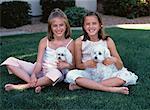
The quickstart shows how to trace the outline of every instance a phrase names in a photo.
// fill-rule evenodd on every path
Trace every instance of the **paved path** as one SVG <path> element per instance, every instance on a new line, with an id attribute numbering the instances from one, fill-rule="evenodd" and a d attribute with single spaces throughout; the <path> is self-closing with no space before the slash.
<path id="1" fill-rule="evenodd" d="M 113 27 L 119 25 L 121 26 L 120 24 L 124 24 L 125 25 L 121 25 L 126 27 L 126 28 L 131 26 L 132 28 L 137 27 L 137 25 L 132 25 L 135 24 L 141 24 L 139 25 L 138 26 L 138 27 L 142 27 L 140 26 L 144 27 L 142 26 L 149 28 L 150 24 L 150 16 L 137 18 L 135 19 L 128 19 L 123 17 L 109 16 L 105 15 L 101 15 L 103 23 L 104 26 L 107 27 Z M 25 25 L 17 28 L 9 29 L 4 28 L 0 27 L 0 36 L 12 35 L 17 34 L 29 33 L 40 32 L 47 32 L 47 23 L 43 23 L 39 22 L 39 18 L 35 17 L 34 17 L 32 21 L 32 25 Z M 77 29 L 81 29 L 79 28 L 74 28 Z"/>

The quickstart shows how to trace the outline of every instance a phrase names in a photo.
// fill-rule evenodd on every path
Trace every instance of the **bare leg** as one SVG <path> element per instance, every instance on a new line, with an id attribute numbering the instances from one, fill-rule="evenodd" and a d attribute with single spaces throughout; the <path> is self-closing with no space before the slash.
<path id="1" fill-rule="evenodd" d="M 101 84 L 105 86 L 114 87 L 120 86 L 126 83 L 125 82 L 125 81 L 119 78 L 115 77 L 111 78 L 105 80 L 101 82 L 98 83 Z"/>
<path id="2" fill-rule="evenodd" d="M 14 66 L 8 65 L 7 64 L 7 68 L 12 72 L 18 77 L 25 81 L 25 82 L 29 83 L 30 81 L 30 76 L 27 74 L 29 73 L 27 73 L 23 70 L 20 68 Z"/>
<path id="3" fill-rule="evenodd" d="M 40 78 L 39 78 L 36 85 L 35 91 L 36 93 L 40 93 L 43 87 L 44 88 L 46 86 L 54 84 L 52 83 L 54 82 L 47 77 L 45 76 Z"/>
<path id="4" fill-rule="evenodd" d="M 80 78 L 82 77 L 76 79 L 77 86 L 78 85 L 82 87 L 84 87 L 90 89 L 104 91 L 111 92 L 115 92 L 125 94 L 129 94 L 129 91 L 127 87 L 111 87 L 105 86 L 96 82 L 86 78 Z"/>
<path id="5" fill-rule="evenodd" d="M 126 82 L 116 77 L 108 79 L 107 79 L 101 82 L 98 83 L 101 84 L 105 86 L 113 87 L 117 87 L 122 85 Z M 75 84 L 69 84 L 69 90 L 83 89 L 81 87 Z"/>
<path id="6" fill-rule="evenodd" d="M 36 87 L 39 86 L 43 86 L 48 85 L 46 86 L 51 85 L 54 83 L 54 82 L 47 77 L 45 76 L 42 77 L 37 80 Z"/>
<path id="7" fill-rule="evenodd" d="M 5 85 L 5 89 L 6 91 L 17 90 L 22 90 L 30 88 L 30 83 L 29 85 L 30 80 L 30 76 L 27 74 L 29 73 L 27 73 L 22 69 L 18 67 L 9 65 L 6 65 L 9 70 L 15 75 L 26 82 L 28 83 L 26 84 L 7 84 Z"/>
<path id="8" fill-rule="evenodd" d="M 22 90 L 30 88 L 30 84 L 17 84 L 19 85 L 11 84 L 6 84 L 5 87 L 5 91 L 18 90 Z"/>
<path id="9" fill-rule="evenodd" d="M 40 92 L 42 88 L 41 86 L 48 85 L 54 84 L 53 83 L 48 77 L 44 76 L 44 77 L 39 78 L 36 85 L 35 91 Z M 5 89 L 6 91 L 15 90 L 21 90 L 30 88 L 30 84 L 16 84 L 18 85 L 12 84 L 7 84 L 5 85 Z"/>
<path id="10" fill-rule="evenodd" d="M 45 85 L 50 85 L 54 83 L 47 77 L 45 76 L 40 78 L 39 78 L 36 85 L 35 92 L 38 93 L 40 92 Z M 30 84 L 16 84 L 18 85 L 12 84 L 7 84 L 5 85 L 5 89 L 6 91 L 17 90 L 22 90 L 30 88 Z"/>

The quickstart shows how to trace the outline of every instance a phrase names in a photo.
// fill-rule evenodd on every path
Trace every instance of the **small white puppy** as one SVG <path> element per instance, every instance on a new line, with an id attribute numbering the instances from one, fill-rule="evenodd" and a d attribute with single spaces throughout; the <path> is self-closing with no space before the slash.
<path id="1" fill-rule="evenodd" d="M 115 65 L 116 64 L 112 64 L 107 66 L 103 64 L 103 61 L 107 58 L 111 57 L 110 52 L 108 49 L 109 48 L 104 47 L 100 45 L 96 45 L 98 46 L 93 47 L 93 50 L 91 54 L 92 55 L 92 59 L 97 62 L 97 66 L 96 71 L 97 77 L 98 75 L 100 79 L 103 80 L 110 78 L 113 74 L 114 72 L 118 71 L 118 70 Z"/>
<path id="2" fill-rule="evenodd" d="M 66 61 L 67 63 L 72 64 L 72 55 L 70 51 L 65 47 L 60 47 L 56 49 L 56 53 L 54 53 L 53 57 L 47 57 L 46 56 L 47 60 L 45 60 L 47 64 L 44 65 L 43 63 L 44 67 L 48 67 L 47 68 L 43 70 L 48 71 L 49 71 L 49 69 L 53 68 L 57 68 L 57 64 L 58 60 Z"/>
<path id="3" fill-rule="evenodd" d="M 72 64 L 72 55 L 70 51 L 65 47 L 60 47 L 56 49 L 57 57 L 58 60 L 66 61 L 67 63 Z"/>
<path id="4" fill-rule="evenodd" d="M 43 68 L 43 71 L 48 72 L 49 71 L 53 68 L 58 68 L 57 65 L 58 61 L 61 60 L 62 61 L 66 61 L 67 63 L 72 64 L 72 57 L 73 59 L 71 52 L 65 47 L 59 47 L 59 49 L 58 47 L 54 53 L 52 54 L 55 54 L 51 57 L 45 57 L 47 58 L 46 62 L 47 61 L 45 65 L 43 66 L 48 68 Z M 69 69 L 62 69 L 60 70 L 62 74 L 62 76 L 60 80 L 62 80 L 66 77 L 66 73 L 68 73 Z"/>
<path id="5" fill-rule="evenodd" d="M 65 61 L 70 64 L 72 64 L 72 57 L 73 59 L 71 52 L 65 47 L 60 47 L 56 49 L 57 56 L 57 60 L 60 60 Z M 63 78 L 62 78 L 63 80 L 65 76 L 66 78 L 66 73 L 68 73 L 69 69 L 64 69 L 60 71 L 63 73 Z M 64 81 L 66 82 L 65 79 Z"/>

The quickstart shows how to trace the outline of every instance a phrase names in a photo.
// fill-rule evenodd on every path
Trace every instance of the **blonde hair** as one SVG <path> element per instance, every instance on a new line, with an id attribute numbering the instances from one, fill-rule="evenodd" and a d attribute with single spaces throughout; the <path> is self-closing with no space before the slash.
<path id="1" fill-rule="evenodd" d="M 52 10 L 48 18 L 48 39 L 50 42 L 53 38 L 54 39 L 53 33 L 51 27 L 53 17 L 54 18 L 58 18 L 57 17 L 65 19 L 64 20 L 65 25 L 66 23 L 66 28 L 65 37 L 66 39 L 70 37 L 71 37 L 71 32 L 70 27 L 67 16 L 66 15 L 63 11 L 58 8 L 56 8 Z"/>

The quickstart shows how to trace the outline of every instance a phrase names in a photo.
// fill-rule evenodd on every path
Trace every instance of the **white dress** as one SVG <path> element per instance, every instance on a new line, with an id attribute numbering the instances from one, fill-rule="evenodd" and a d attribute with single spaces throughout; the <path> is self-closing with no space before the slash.
<path id="1" fill-rule="evenodd" d="M 66 80 L 69 83 L 75 83 L 76 78 L 80 77 L 84 77 L 95 81 L 98 82 L 100 82 L 106 79 L 109 79 L 107 78 L 100 78 L 102 77 L 98 75 L 100 74 L 96 74 L 94 70 L 90 69 L 81 70 L 77 69 L 69 71 L 69 73 L 67 73 Z M 82 41 L 82 62 L 87 62 L 85 61 L 90 60 L 92 59 L 91 54 L 91 53 L 93 46 L 97 46 L 95 45 L 99 44 L 103 46 L 108 48 L 107 43 L 105 40 L 100 40 L 96 42 L 91 42 L 93 41 L 85 40 L 87 41 Z M 121 79 L 125 81 L 127 83 L 123 84 L 126 86 L 128 85 L 132 85 L 136 84 L 136 82 L 138 78 L 138 76 L 131 72 L 127 70 L 128 69 L 124 67 L 120 70 L 117 70 L 119 71 L 113 73 L 109 78 L 114 77 L 120 78 Z M 81 36 L 82 38 L 84 37 L 82 36 Z"/>
<path id="2" fill-rule="evenodd" d="M 57 66 L 55 62 L 54 64 L 56 57 L 56 50 L 49 47 L 48 45 L 49 41 L 47 39 L 47 48 L 46 46 L 45 51 L 42 64 L 42 69 L 38 75 L 36 76 L 39 78 L 45 76 L 52 80 L 54 82 L 53 86 L 54 85 L 58 82 L 62 81 L 67 73 L 69 71 L 65 71 L 65 69 L 60 70 L 56 68 L 58 67 Z M 18 59 L 13 57 L 10 57 L 6 59 L 1 65 L 9 65 L 20 68 L 21 69 L 30 75 L 31 75 L 36 63 L 36 61 L 34 64 L 30 62 L 28 62 L 21 60 Z M 68 47 L 73 40 L 72 38 L 65 47 L 64 45 L 64 47 L 68 49 Z M 11 74 L 12 74 L 12 70 L 11 72 L 8 68 L 8 72 Z M 69 49 L 68 51 L 70 52 Z"/>

